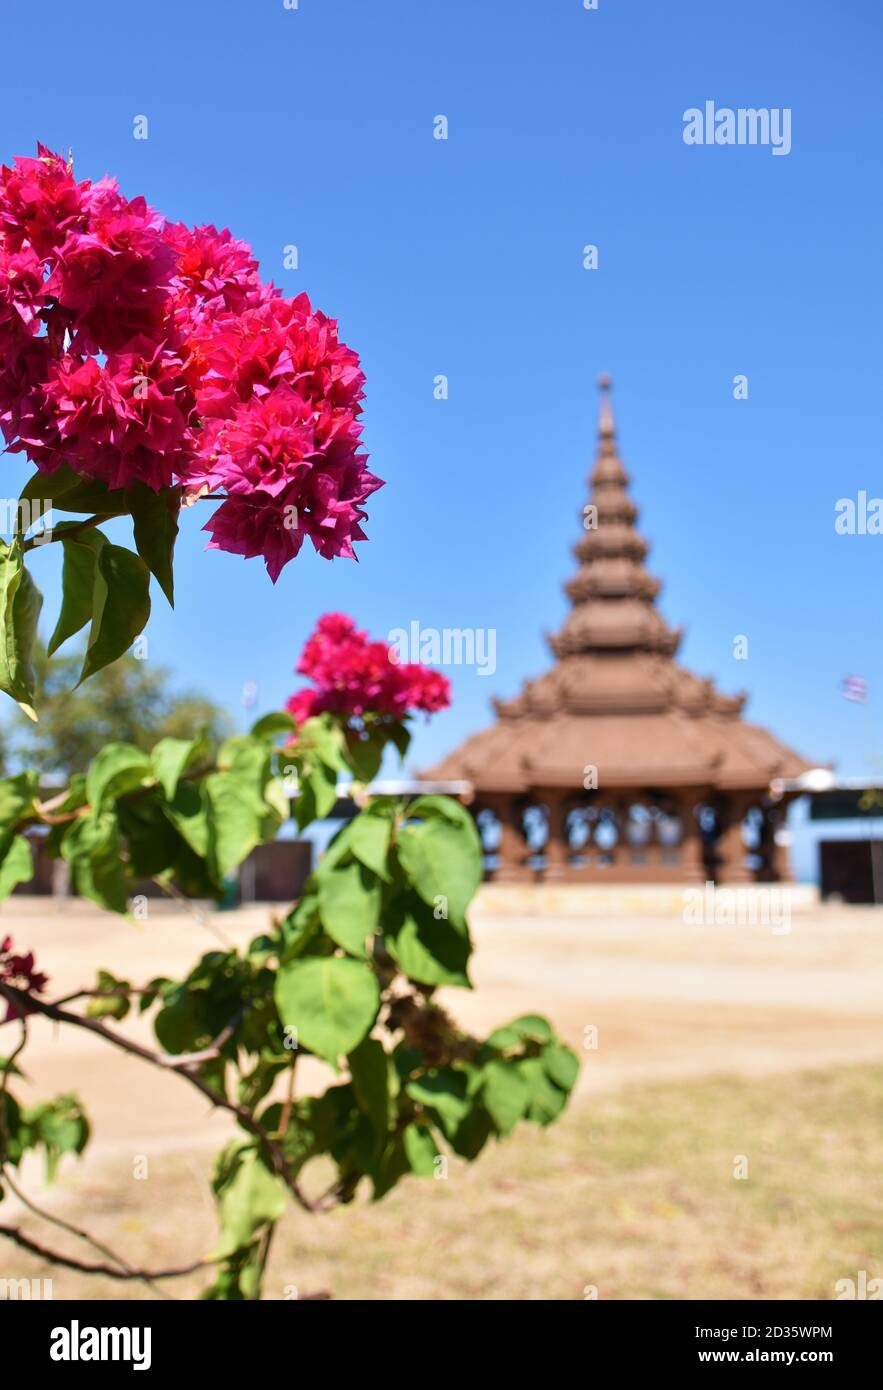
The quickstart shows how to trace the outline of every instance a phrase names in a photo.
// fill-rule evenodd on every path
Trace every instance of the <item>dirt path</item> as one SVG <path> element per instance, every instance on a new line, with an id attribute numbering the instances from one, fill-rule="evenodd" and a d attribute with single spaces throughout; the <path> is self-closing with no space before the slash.
<path id="1" fill-rule="evenodd" d="M 883 910 L 840 908 L 794 918 L 789 934 L 777 935 L 759 927 L 691 927 L 674 918 L 505 918 L 477 913 L 474 918 L 476 992 L 448 991 L 443 996 L 455 1017 L 478 1032 L 522 1012 L 543 1012 L 585 1059 L 579 1088 L 587 1095 L 631 1082 L 729 1071 L 753 1075 L 836 1062 L 869 1060 L 883 1056 Z M 87 1034 L 34 1019 L 26 1066 L 36 1094 L 77 1089 L 96 1124 L 92 1155 L 129 1163 L 136 1154 L 214 1145 L 227 1128 L 224 1117 L 210 1113 L 201 1099 L 175 1078 L 111 1050 Z M 182 972 L 202 952 L 218 947 L 218 933 L 229 942 L 244 942 L 267 925 L 268 909 L 253 907 L 233 914 L 207 914 L 204 923 L 190 914 L 154 909 L 149 921 L 136 927 L 79 906 L 62 914 L 39 900 L 11 900 L 0 913 L 0 926 L 22 946 L 34 950 L 56 996 L 85 983 L 101 965 L 138 984 L 161 972 Z M 135 1036 L 149 1041 L 149 1025 L 133 1019 L 123 1026 Z"/>

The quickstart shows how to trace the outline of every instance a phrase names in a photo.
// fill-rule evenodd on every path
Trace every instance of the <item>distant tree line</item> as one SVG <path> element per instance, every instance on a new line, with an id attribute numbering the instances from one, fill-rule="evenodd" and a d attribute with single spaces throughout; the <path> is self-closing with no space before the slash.
<path id="1" fill-rule="evenodd" d="M 0 771 L 7 775 L 25 766 L 36 770 L 47 780 L 66 784 L 74 773 L 83 772 L 106 744 L 121 740 L 149 753 L 160 739 L 169 736 L 190 740 L 198 729 L 206 728 L 214 746 L 234 730 L 229 714 L 199 690 L 174 690 L 172 673 L 167 667 L 133 657 L 130 653 L 100 671 L 80 688 L 74 689 L 84 659 L 82 650 L 49 659 L 42 644 L 34 652 L 40 718 L 37 724 L 17 710 L 0 726 Z"/>

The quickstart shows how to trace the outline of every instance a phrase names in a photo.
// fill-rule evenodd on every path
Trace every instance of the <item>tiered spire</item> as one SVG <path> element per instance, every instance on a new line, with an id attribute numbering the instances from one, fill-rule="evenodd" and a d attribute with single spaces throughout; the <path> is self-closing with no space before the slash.
<path id="1" fill-rule="evenodd" d="M 648 546 L 636 529 L 637 510 L 628 492 L 629 479 L 619 455 L 608 378 L 602 376 L 597 452 L 589 479 L 590 493 L 583 534 L 573 549 L 580 566 L 565 588 L 573 604 L 563 626 L 549 642 L 557 660 L 544 674 L 526 682 L 513 698 L 493 701 L 497 722 L 470 738 L 431 771 L 435 778 L 467 778 L 479 794 L 535 792 L 545 797 L 553 787 L 581 795 L 584 765 L 589 761 L 602 772 L 607 793 L 638 788 L 692 788 L 705 797 L 711 788 L 765 794 L 771 778 L 796 775 L 810 766 L 766 731 L 740 719 L 744 697 L 720 695 L 712 682 L 681 667 L 673 657 L 681 634 L 669 628 L 654 604 L 660 585 L 643 566 Z"/>
<path id="2" fill-rule="evenodd" d="M 635 527 L 638 512 L 628 493 L 629 479 L 618 452 L 608 376 L 598 378 L 601 392 L 596 460 L 589 478 L 590 496 L 583 515 L 584 533 L 572 550 L 581 567 L 564 588 L 574 605 L 560 632 L 549 640 L 556 657 L 611 651 L 645 651 L 673 655 L 680 641 L 680 633 L 669 629 L 653 604 L 661 585 L 642 565 L 649 546 Z"/>

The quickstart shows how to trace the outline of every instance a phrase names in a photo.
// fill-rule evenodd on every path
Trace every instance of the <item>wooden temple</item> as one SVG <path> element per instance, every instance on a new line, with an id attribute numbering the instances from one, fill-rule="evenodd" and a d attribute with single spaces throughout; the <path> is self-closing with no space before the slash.
<path id="1" fill-rule="evenodd" d="M 682 634 L 668 626 L 655 604 L 661 585 L 643 565 L 649 546 L 636 529 L 637 511 L 617 445 L 608 378 L 601 378 L 599 438 L 582 535 L 573 549 L 579 567 L 565 587 L 572 606 L 562 628 L 548 640 L 556 662 L 545 674 L 526 683 L 515 699 L 495 701 L 496 723 L 468 739 L 426 775 L 432 778 L 462 780 L 472 787 L 471 805 L 485 846 L 488 877 L 498 880 L 616 883 L 700 883 L 708 880 L 735 885 L 791 879 L 785 837 L 780 832 L 788 794 L 775 796 L 770 785 L 778 779 L 793 779 L 813 766 L 767 731 L 741 717 L 746 697 L 718 693 L 712 680 L 694 675 L 675 660 Z"/>

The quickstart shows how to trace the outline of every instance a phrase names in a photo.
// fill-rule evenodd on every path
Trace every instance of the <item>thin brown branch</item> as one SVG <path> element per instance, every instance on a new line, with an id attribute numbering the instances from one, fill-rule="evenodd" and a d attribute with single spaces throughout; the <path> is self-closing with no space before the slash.
<path id="1" fill-rule="evenodd" d="M 8 1166 L 0 1166 L 0 1173 L 5 1183 L 22 1204 L 36 1216 L 54 1226 L 81 1240 L 102 1255 L 111 1260 L 125 1273 L 126 1277 L 140 1277 L 143 1282 L 161 1297 L 168 1299 L 172 1296 L 154 1285 L 150 1277 L 145 1275 L 138 1276 L 129 1264 L 112 1250 L 94 1237 L 89 1232 L 38 1206 L 17 1184 L 11 1175 Z"/>
<path id="2" fill-rule="evenodd" d="M 95 514 L 81 522 L 50 534 L 43 532 L 38 536 L 24 542 L 23 550 L 28 551 L 37 546 L 75 538 L 87 530 L 95 527 L 111 519 L 119 513 Z"/>
<path id="3" fill-rule="evenodd" d="M 115 1262 L 122 1272 L 115 1276 L 121 1278 L 138 1278 L 161 1297 L 167 1299 L 173 1297 L 153 1283 L 149 1275 L 134 1271 L 120 1256 L 99 1241 L 88 1232 L 41 1208 L 21 1189 L 12 1177 L 5 1159 L 8 1148 L 8 1138 L 5 1115 L 5 1094 L 14 1061 L 27 1043 L 27 1015 L 21 1011 L 16 1017 L 21 1027 L 21 1038 L 17 1047 L 3 1065 L 2 1085 L 0 1085 L 0 1158 L 0 1175 L 7 1186 L 24 1206 L 38 1217 L 86 1243 L 100 1254 Z"/>
<path id="4" fill-rule="evenodd" d="M 35 809 L 42 815 L 47 815 L 57 810 L 68 799 L 70 789 L 66 788 L 54 796 L 44 801 L 34 801 Z"/>
<path id="5" fill-rule="evenodd" d="M 55 1264 L 86 1274 L 100 1275 L 119 1280 L 141 1280 L 149 1283 L 155 1280 L 184 1276 L 211 1265 L 213 1261 L 201 1259 L 185 1266 L 160 1270 L 122 1269 L 112 1265 L 81 1261 L 44 1246 L 26 1235 L 17 1228 L 0 1224 L 0 1236 L 9 1239 L 22 1248 Z"/>
<path id="6" fill-rule="evenodd" d="M 192 1067 L 197 1065 L 193 1057 L 207 1060 L 204 1054 L 174 1056 L 157 1053 L 108 1028 L 97 1020 L 82 1016 L 41 1000 L 34 995 L 0 982 L 0 995 L 20 1010 L 37 1012 L 58 1022 L 85 1029 L 124 1051 L 148 1063 L 181 1076 L 209 1100 L 212 1106 L 223 1109 L 233 1115 L 244 1129 L 258 1139 L 270 1160 L 273 1170 L 285 1183 L 294 1198 L 304 1211 L 312 1212 L 325 1209 L 322 1205 L 311 1201 L 302 1191 L 290 1170 L 281 1147 L 246 1107 L 234 1102 L 207 1083 Z"/>
<path id="7" fill-rule="evenodd" d="M 102 990 L 94 989 L 81 989 L 51 1001 L 56 1006 L 62 1006 L 83 999 L 127 998 L 143 995 L 149 992 L 147 988 L 142 988 L 130 986 L 120 986 L 115 988 Z"/>
<path id="8" fill-rule="evenodd" d="M 281 1113 L 278 1131 L 279 1137 L 284 1138 L 289 1126 L 294 1099 L 295 1077 L 295 1068 L 297 1057 L 296 1051 L 292 1051 L 288 1075 L 286 1096 Z"/>

